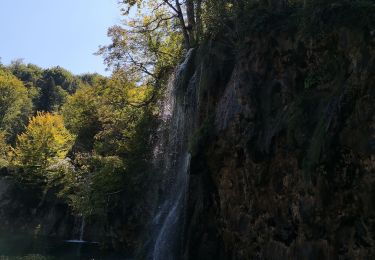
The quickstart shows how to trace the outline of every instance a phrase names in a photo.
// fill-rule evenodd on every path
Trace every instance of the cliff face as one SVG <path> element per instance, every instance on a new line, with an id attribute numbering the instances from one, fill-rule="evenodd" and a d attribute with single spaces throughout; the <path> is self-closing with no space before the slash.
<path id="1" fill-rule="evenodd" d="M 307 40 L 297 34 L 283 31 L 273 31 L 266 35 L 251 34 L 236 48 L 218 40 L 201 47 L 196 56 L 196 69 L 192 76 L 194 80 L 199 77 L 200 100 L 198 106 L 200 118 L 200 127 L 190 141 L 192 156 L 186 227 L 185 257 L 191 259 L 367 259 L 375 256 L 375 90 L 375 39 L 367 29 L 354 31 L 341 28 L 319 39 L 312 37 Z"/>
<path id="2" fill-rule="evenodd" d="M 1 170 L 0 175 L 0 218 L 1 224 L 0 231 L 8 233 L 26 233 L 36 235 L 42 235 L 58 237 L 70 239 L 73 233 L 74 225 L 74 219 L 66 204 L 59 200 L 50 192 L 45 194 L 43 199 L 39 188 L 33 187 L 27 187 L 16 182 L 11 178 L 4 177 L 2 174 L 6 175 L 4 170 Z"/>

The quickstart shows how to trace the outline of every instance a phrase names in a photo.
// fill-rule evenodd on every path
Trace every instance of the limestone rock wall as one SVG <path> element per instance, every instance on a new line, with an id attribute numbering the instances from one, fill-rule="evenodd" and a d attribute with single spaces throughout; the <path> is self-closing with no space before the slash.
<path id="1" fill-rule="evenodd" d="M 306 41 L 296 35 L 280 31 L 262 35 L 252 34 L 235 50 L 217 41 L 201 47 L 202 57 L 196 66 L 201 78 L 201 99 L 200 103 L 201 127 L 191 139 L 192 147 L 191 177 L 186 226 L 185 258 L 194 259 L 371 259 L 375 257 L 375 76 L 375 56 L 374 39 L 367 37 L 368 31 L 355 32 L 345 29 L 340 29 L 322 39 Z"/>

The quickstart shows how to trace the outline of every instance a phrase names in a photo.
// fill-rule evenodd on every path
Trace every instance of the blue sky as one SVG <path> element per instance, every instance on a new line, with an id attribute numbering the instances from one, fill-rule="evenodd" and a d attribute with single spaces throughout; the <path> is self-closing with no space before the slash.
<path id="1" fill-rule="evenodd" d="M 120 23 L 120 11 L 116 0 L 0 0 L 0 55 L 2 64 L 8 64 L 12 59 L 23 58 L 25 63 L 33 63 L 42 67 L 46 68 L 58 65 L 67 69 L 76 74 L 91 72 L 97 72 L 103 74 L 108 74 L 105 70 L 102 57 L 93 55 L 97 50 L 99 45 L 104 45 L 110 42 L 106 34 L 108 27 Z"/>

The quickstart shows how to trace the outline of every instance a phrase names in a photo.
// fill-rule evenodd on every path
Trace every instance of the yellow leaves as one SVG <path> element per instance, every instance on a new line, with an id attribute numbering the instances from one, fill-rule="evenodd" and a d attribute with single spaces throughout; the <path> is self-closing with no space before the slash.
<path id="1" fill-rule="evenodd" d="M 132 21 L 128 21 L 128 23 L 127 23 L 129 27 L 133 27 L 136 26 L 136 21 L 134 20 L 130 20 Z"/>
<path id="2" fill-rule="evenodd" d="M 64 159 L 73 144 L 74 138 L 65 127 L 61 116 L 49 113 L 38 112 L 37 115 L 31 118 L 25 132 L 21 134 L 17 137 L 17 144 L 14 150 L 15 163 L 28 166 L 38 166 L 45 167 L 51 162 L 57 159 Z"/>
<path id="3" fill-rule="evenodd" d="M 110 45 L 101 47 L 97 54 L 103 55 L 107 66 L 116 69 L 121 68 L 125 68 L 128 74 L 128 78 L 140 85 L 155 84 L 156 81 L 165 76 L 165 72 L 175 67 L 182 55 L 183 49 L 182 44 L 184 39 L 180 31 L 176 26 L 178 22 L 177 16 L 171 12 L 170 7 L 167 2 L 146 0 L 148 1 L 139 1 L 138 9 L 139 13 L 127 17 L 128 21 L 122 26 L 114 26 L 108 30 L 108 35 L 112 41 Z M 125 5 L 132 6 L 136 6 L 126 1 Z"/>
<path id="4" fill-rule="evenodd" d="M 0 70 L 0 86 L 4 87 L 5 86 L 12 86 L 18 89 L 20 89 L 24 88 L 24 87 L 23 83 L 10 73 L 7 72 L 3 70 Z"/>
<path id="5" fill-rule="evenodd" d="M 227 3 L 225 6 L 227 10 L 231 10 L 233 7 L 233 3 Z"/>
<path id="6" fill-rule="evenodd" d="M 151 16 L 146 15 L 144 16 L 143 17 L 143 26 L 149 26 L 152 21 L 153 20 Z"/>
<path id="7" fill-rule="evenodd" d="M 72 96 L 68 97 L 67 101 L 62 108 L 62 112 L 66 125 L 73 133 L 78 134 L 82 128 L 90 128 L 90 125 L 95 124 L 96 118 L 95 112 L 97 105 L 98 100 L 95 94 L 95 87 L 86 86 L 81 88 Z"/>
<path id="8" fill-rule="evenodd" d="M 10 150 L 10 146 L 6 143 L 6 136 L 5 132 L 1 131 L 0 132 L 0 168 L 5 167 L 8 165 L 8 159 Z"/>
<path id="9" fill-rule="evenodd" d="M 10 73 L 6 71 L 0 69 L 0 130 L 6 131 L 9 136 L 8 138 L 13 139 L 13 137 L 22 130 L 24 122 L 26 121 L 32 109 L 32 102 L 27 89 L 23 84 L 23 83 Z"/>
<path id="10" fill-rule="evenodd" d="M 129 144 L 131 143 L 136 133 L 136 126 L 142 119 L 145 110 L 149 105 L 151 97 L 155 90 L 150 86 L 137 86 L 133 81 L 129 80 L 128 75 L 122 70 L 118 70 L 106 82 L 89 87 L 85 87 L 78 90 L 75 94 L 68 98 L 67 103 L 63 106 L 62 111 L 66 125 L 73 133 L 79 135 L 78 146 L 81 151 L 91 151 L 92 148 L 97 154 L 106 155 L 120 154 L 124 155 L 129 153 L 131 149 Z"/>
<path id="11" fill-rule="evenodd" d="M 126 94 L 127 96 L 128 102 L 131 104 L 140 104 L 148 100 L 151 94 L 152 90 L 152 88 L 148 86 L 141 86 L 139 87 L 135 87 L 128 89 Z"/>

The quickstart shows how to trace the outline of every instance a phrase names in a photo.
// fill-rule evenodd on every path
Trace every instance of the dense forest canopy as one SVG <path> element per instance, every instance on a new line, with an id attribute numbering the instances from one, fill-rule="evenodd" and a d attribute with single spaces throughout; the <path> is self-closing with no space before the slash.
<path id="1" fill-rule="evenodd" d="M 37 186 L 42 194 L 58 187 L 58 195 L 80 213 L 93 214 L 105 211 L 106 194 L 123 189 L 124 179 L 129 168 L 137 161 L 144 163 L 147 148 L 144 144 L 148 142 L 149 137 L 137 130 L 141 125 L 152 124 L 152 111 L 149 107 L 140 105 L 151 96 L 151 88 L 146 86 L 138 86 L 130 81 L 125 74 L 118 71 L 109 78 L 94 74 L 88 74 L 77 76 L 60 67 L 44 69 L 32 64 L 25 64 L 20 61 L 16 61 L 11 64 L 0 68 L 0 117 L 1 167 L 7 167 L 14 177 L 25 185 Z M 125 163 L 128 159 L 132 163 Z"/>

